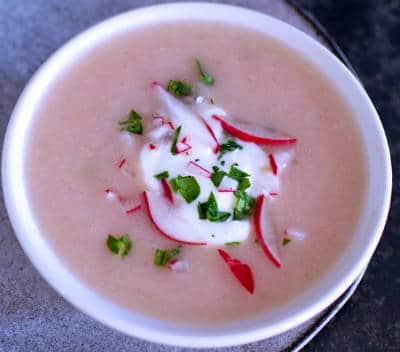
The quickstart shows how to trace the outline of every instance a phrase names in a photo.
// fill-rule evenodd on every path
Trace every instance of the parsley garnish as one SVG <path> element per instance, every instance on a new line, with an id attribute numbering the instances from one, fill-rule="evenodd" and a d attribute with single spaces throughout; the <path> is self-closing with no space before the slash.
<path id="1" fill-rule="evenodd" d="M 198 210 L 199 218 L 202 219 L 206 219 L 213 222 L 223 222 L 227 220 L 230 216 L 231 214 L 227 212 L 219 212 L 218 207 L 214 194 L 211 192 L 209 197 L 207 201 L 203 203 L 198 202 Z"/>
<path id="2" fill-rule="evenodd" d="M 200 77 L 201 81 L 206 85 L 210 86 L 214 84 L 215 80 L 212 76 L 205 71 L 202 65 L 199 60 L 196 60 L 196 62 Z"/>
<path id="3" fill-rule="evenodd" d="M 141 135 L 143 132 L 142 121 L 141 123 L 142 118 L 136 111 L 132 109 L 129 114 L 126 120 L 118 122 L 121 127 L 121 131 L 126 131 L 132 133 Z"/>
<path id="4" fill-rule="evenodd" d="M 285 246 L 291 242 L 291 239 L 289 238 L 284 237 L 282 242 L 283 246 Z"/>
<path id="5" fill-rule="evenodd" d="M 251 186 L 250 181 L 248 177 L 244 177 L 240 179 L 238 185 L 237 190 L 242 191 L 244 191 Z"/>
<path id="6" fill-rule="evenodd" d="M 223 244 L 226 246 L 238 246 L 242 243 L 238 241 L 234 241 L 232 242 L 227 242 Z"/>
<path id="7" fill-rule="evenodd" d="M 180 97 L 188 96 L 192 95 L 193 91 L 192 86 L 186 82 L 185 81 L 175 80 L 170 80 L 168 83 L 167 90 L 174 94 L 175 96 Z"/>
<path id="8" fill-rule="evenodd" d="M 215 166 L 212 167 L 213 171 L 213 172 L 211 176 L 211 180 L 213 184 L 217 187 L 220 185 L 223 179 L 227 174 L 225 171 L 219 169 L 219 167 Z"/>
<path id="9" fill-rule="evenodd" d="M 237 149 L 243 149 L 243 147 L 237 143 L 232 139 L 229 139 L 224 143 L 220 145 L 220 147 L 218 159 L 219 160 L 221 159 L 223 155 L 229 152 L 231 152 Z"/>
<path id="10" fill-rule="evenodd" d="M 239 190 L 234 193 L 235 194 L 235 198 L 233 215 L 233 219 L 236 220 L 240 220 L 247 216 L 251 215 L 253 211 L 255 203 L 255 198 L 251 196 L 245 192 L 240 190 Z"/>
<path id="11" fill-rule="evenodd" d="M 193 201 L 199 196 L 200 192 L 200 187 L 195 177 L 193 176 L 183 176 L 179 175 L 169 181 L 174 192 L 179 192 L 186 201 L 187 203 L 191 203 Z"/>
<path id="12" fill-rule="evenodd" d="M 236 163 L 231 165 L 228 176 L 233 179 L 239 181 L 243 178 L 251 176 L 245 172 L 241 170 L 236 167 L 238 164 L 237 165 Z"/>
<path id="13" fill-rule="evenodd" d="M 126 256 L 129 252 L 132 246 L 132 243 L 127 234 L 124 235 L 119 238 L 114 237 L 113 235 L 109 234 L 106 242 L 107 246 L 111 252 L 122 257 Z"/>
<path id="14" fill-rule="evenodd" d="M 158 266 L 163 266 L 167 265 L 170 261 L 179 255 L 181 251 L 181 246 L 177 246 L 177 247 L 170 249 L 164 250 L 157 248 L 155 252 L 154 259 L 154 264 Z"/>
<path id="15" fill-rule="evenodd" d="M 178 141 L 179 135 L 181 131 L 182 126 L 179 126 L 175 131 L 172 139 L 172 143 L 171 148 L 170 150 L 173 155 L 176 155 L 176 145 Z"/>
<path id="16" fill-rule="evenodd" d="M 166 178 L 170 177 L 169 176 L 169 172 L 166 170 L 164 171 L 159 173 L 153 176 L 157 179 L 160 180 Z"/>

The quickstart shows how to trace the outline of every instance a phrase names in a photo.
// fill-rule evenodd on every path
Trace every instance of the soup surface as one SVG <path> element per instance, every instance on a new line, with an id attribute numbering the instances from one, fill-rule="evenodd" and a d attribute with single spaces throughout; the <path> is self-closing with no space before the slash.
<path id="1" fill-rule="evenodd" d="M 103 44 L 83 56 L 56 80 L 39 108 L 32 130 L 27 162 L 30 198 L 42 230 L 56 252 L 76 276 L 96 291 L 123 307 L 162 319 L 207 324 L 222 322 L 268 312 L 301 294 L 333 266 L 351 240 L 361 210 L 366 180 L 362 143 L 349 109 L 340 95 L 321 73 L 297 54 L 274 40 L 248 30 L 215 23 L 187 23 L 183 22 L 149 27 L 106 40 Z M 277 268 L 264 252 L 252 226 L 238 245 L 211 244 L 202 246 L 181 245 L 179 258 L 185 263 L 182 271 L 154 264 L 155 249 L 175 248 L 177 243 L 161 235 L 150 221 L 141 193 L 150 187 L 142 173 L 146 163 L 143 152 L 149 142 L 148 132 L 155 129 L 153 115 L 159 107 L 150 83 L 157 80 L 164 88 L 171 79 L 192 82 L 194 94 L 223 108 L 228 119 L 232 116 L 241 121 L 276 129 L 296 138 L 293 159 L 281 176 L 279 194 L 274 196 L 270 215 L 274 223 L 281 267 Z M 254 294 L 240 285 L 216 249 L 222 249 L 251 268 L 254 281 Z M 119 124 L 133 107 L 141 115 L 145 135 L 121 132 Z M 127 234 L 133 246 L 125 257 L 115 255 L 106 245 L 108 234 L 118 237 Z M 215 84 L 207 86 L 201 82 L 195 59 L 199 59 L 215 80 Z M 190 98 L 178 99 L 181 104 L 190 103 Z M 160 171 L 168 168 L 160 158 Z M 193 228 L 197 228 L 198 219 L 193 219 Z M 246 144 L 235 138 L 239 145 Z"/>

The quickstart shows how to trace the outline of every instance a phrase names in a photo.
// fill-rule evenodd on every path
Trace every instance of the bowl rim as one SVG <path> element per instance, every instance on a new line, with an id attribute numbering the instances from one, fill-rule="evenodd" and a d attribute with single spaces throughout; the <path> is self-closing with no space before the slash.
<path id="1" fill-rule="evenodd" d="M 346 290 L 367 265 L 378 243 L 384 228 L 389 209 L 392 183 L 392 174 L 389 148 L 381 122 L 377 113 L 365 90 L 349 70 L 328 50 L 311 37 L 286 23 L 262 13 L 228 4 L 197 3 L 171 3 L 146 7 L 125 12 L 105 20 L 72 38 L 52 55 L 46 61 L 32 77 L 22 92 L 12 113 L 3 144 L 2 163 L 2 184 L 5 203 L 13 229 L 23 249 L 37 270 L 54 289 L 69 302 L 88 315 L 115 329 L 152 342 L 185 347 L 223 347 L 243 344 L 274 336 L 298 325 L 313 317 L 328 306 Z M 277 312 L 278 321 L 269 325 L 254 318 L 237 326 L 228 324 L 222 328 L 202 328 L 162 321 L 126 311 L 98 295 L 73 275 L 55 254 L 41 234 L 29 204 L 28 195 L 25 191 L 23 159 L 26 144 L 23 137 L 33 116 L 39 101 L 52 81 L 54 73 L 60 73 L 99 43 L 109 40 L 112 36 L 153 23 L 169 22 L 173 19 L 195 19 L 208 21 L 210 17 L 216 21 L 217 17 L 223 23 L 257 29 L 252 26 L 265 26 L 265 32 L 290 47 L 296 40 L 297 45 L 304 45 L 310 51 L 310 55 L 321 57 L 332 65 L 332 74 L 340 72 L 351 92 L 361 99 L 369 118 L 368 122 L 372 127 L 381 158 L 382 173 L 380 203 L 373 214 L 372 235 L 359 256 L 347 270 L 338 271 L 338 275 L 345 274 L 339 282 L 332 283 L 329 289 L 306 292 L 311 297 L 319 296 L 312 304 L 299 307 L 299 300 L 285 305 L 287 312 Z M 283 33 L 295 41 L 289 42 L 284 40 L 279 33 Z M 274 319 L 273 313 L 270 319 Z"/>

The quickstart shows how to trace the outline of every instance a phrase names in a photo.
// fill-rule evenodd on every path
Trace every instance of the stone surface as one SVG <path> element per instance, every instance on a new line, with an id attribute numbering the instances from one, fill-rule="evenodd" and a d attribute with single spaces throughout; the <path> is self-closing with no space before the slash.
<path id="1" fill-rule="evenodd" d="M 101 325 L 79 312 L 66 302 L 42 280 L 22 251 L 12 232 L 2 201 L 0 204 L 0 352 L 23 351 L 169 351 L 180 352 L 184 349 L 159 346 L 125 336 Z M 11 111 L 20 93 L 32 74 L 49 55 L 71 37 L 89 26 L 115 14 L 138 6 L 164 2 L 152 0 L 71 0 L 67 1 L 47 0 L 1 0 L 0 5 L 0 136 L 2 140 Z M 399 77 L 399 43 L 397 35 L 399 27 L 399 4 L 395 1 L 381 1 L 385 5 L 378 8 L 375 1 L 352 1 L 357 7 L 346 7 L 334 1 L 305 1 L 297 1 L 309 7 L 326 23 L 350 57 L 376 103 L 388 132 L 394 158 L 398 158 L 399 144 L 394 140 L 400 126 L 395 122 L 400 109 L 400 95 L 394 89 Z M 399 255 L 394 250 L 399 241 L 396 237 L 398 225 L 393 212 L 386 233 L 360 290 L 353 300 L 330 326 L 307 350 L 326 351 L 391 351 L 393 346 L 398 347 L 400 337 L 399 307 L 395 304 L 399 296 L 400 281 L 396 272 L 399 267 Z M 273 14 L 313 34 L 309 26 L 281 0 L 228 0 L 223 2 L 252 8 Z M 307 325 L 278 338 L 227 350 L 232 351 L 276 351 L 284 349 L 306 329 Z M 393 210 L 398 208 L 399 182 L 395 179 Z"/>
<path id="2" fill-rule="evenodd" d="M 337 316 L 306 349 L 306 351 L 332 351 L 373 352 L 400 351 L 400 335 L 400 222 L 399 218 L 400 206 L 400 94 L 399 86 L 400 76 L 400 0 L 354 0 L 350 1 L 304 0 L 294 1 L 303 6 L 313 13 L 328 30 L 347 55 L 361 79 L 376 106 L 384 126 L 390 145 L 393 167 L 393 189 L 391 210 L 383 237 L 359 288 L 350 301 Z"/>

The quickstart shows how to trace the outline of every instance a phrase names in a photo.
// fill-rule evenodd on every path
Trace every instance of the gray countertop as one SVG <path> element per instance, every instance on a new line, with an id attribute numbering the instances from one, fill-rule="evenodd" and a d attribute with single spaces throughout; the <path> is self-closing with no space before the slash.
<path id="1" fill-rule="evenodd" d="M 184 349 L 155 345 L 125 336 L 94 321 L 72 307 L 44 282 L 22 251 L 12 231 L 2 202 L 0 202 L 0 351 L 177 351 Z M 74 35 L 91 25 L 114 14 L 143 5 L 148 5 L 168 1 L 138 0 L 71 0 L 67 1 L 47 0 L 2 0 L 0 4 L 0 130 L 2 139 L 12 109 L 26 82 L 43 61 L 57 48 Z M 371 1 L 365 1 L 368 11 L 363 11 L 364 1 L 355 1 L 359 4 L 350 15 L 345 7 L 338 6 L 335 1 L 303 1 L 296 2 L 306 5 L 317 13 L 339 39 L 376 101 L 389 135 L 394 158 L 399 158 L 399 144 L 395 142 L 399 127 L 396 123 L 400 109 L 400 95 L 393 89 L 399 80 L 399 43 L 394 33 L 399 28 L 399 14 L 393 1 L 375 13 Z M 400 282 L 397 274 L 399 267 L 399 255 L 393 250 L 400 240 L 395 236 L 399 225 L 393 212 L 383 240 L 375 256 L 359 291 L 339 316 L 307 349 L 314 351 L 395 351 L 400 342 L 400 327 L 398 302 Z M 249 7 L 271 13 L 292 23 L 313 35 L 313 31 L 300 16 L 286 6 L 283 0 L 232 0 L 223 2 Z M 302 333 L 309 324 L 306 324 L 298 329 L 278 338 L 228 350 L 233 351 L 276 351 L 284 349 Z M 395 180 L 393 207 L 398 206 L 399 183 Z M 371 48 L 365 41 L 363 33 L 377 44 Z M 346 29 L 340 28 L 343 15 L 348 23 Z M 382 28 L 375 21 L 389 19 Z M 358 11 L 362 11 L 361 18 L 354 19 Z"/>

